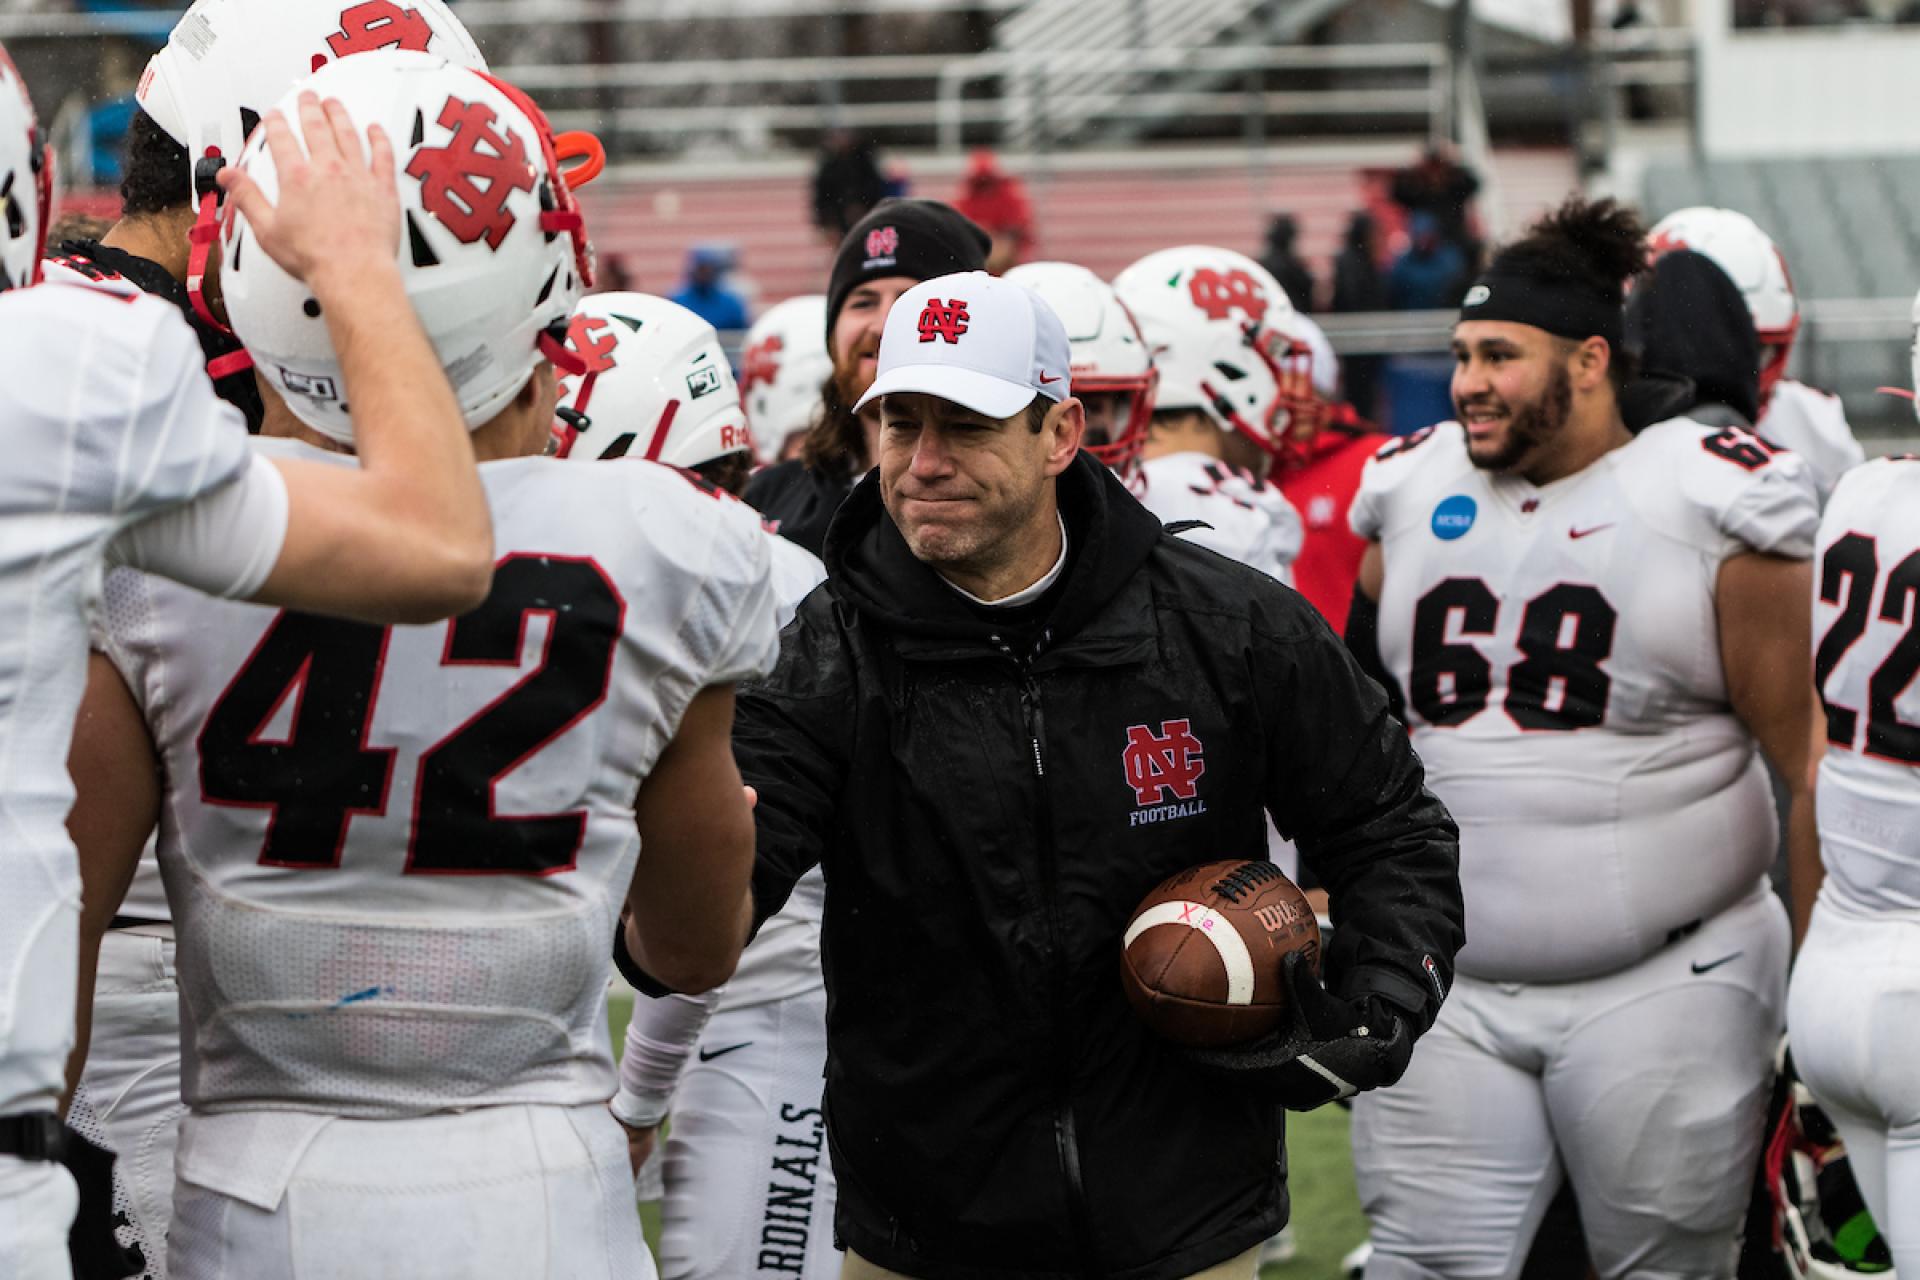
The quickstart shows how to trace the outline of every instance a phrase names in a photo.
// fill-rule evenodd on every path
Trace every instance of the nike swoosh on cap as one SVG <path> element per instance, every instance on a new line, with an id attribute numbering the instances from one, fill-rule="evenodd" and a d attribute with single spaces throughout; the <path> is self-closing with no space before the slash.
<path id="1" fill-rule="evenodd" d="M 1049 375 L 1042 371 L 1039 375 L 1039 382 L 1044 385 L 1054 383 L 1060 381 L 1060 376 L 1056 375 Z"/>

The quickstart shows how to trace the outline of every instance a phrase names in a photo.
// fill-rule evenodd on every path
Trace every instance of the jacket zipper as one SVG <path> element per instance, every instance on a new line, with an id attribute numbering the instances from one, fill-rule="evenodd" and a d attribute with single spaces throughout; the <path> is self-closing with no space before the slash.
<path id="1" fill-rule="evenodd" d="M 1066 1002 L 1064 990 L 1057 862 L 1052 838 L 1051 813 L 1042 745 L 1044 721 L 1039 692 L 1028 663 L 1016 660 L 1021 678 L 1021 703 L 1038 790 L 1038 848 L 1046 895 L 1046 922 L 1053 962 L 1048 977 L 1055 1029 L 1063 1027 Z M 1083 1273 L 1093 1277 L 1100 1273 L 1094 1262 L 1095 1257 L 1072 1106 L 1071 1067 L 1065 1040 L 1056 1033 L 1054 1059 L 1060 1082 L 1053 1125 L 1057 1151 L 1068 1192 L 1068 1205 Z"/>

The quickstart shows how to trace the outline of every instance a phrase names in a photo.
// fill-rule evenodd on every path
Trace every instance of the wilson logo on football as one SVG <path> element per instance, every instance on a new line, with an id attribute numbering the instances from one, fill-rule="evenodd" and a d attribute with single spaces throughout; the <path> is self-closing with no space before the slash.
<path id="1" fill-rule="evenodd" d="M 875 229 L 869 232 L 865 241 L 866 255 L 869 259 L 894 256 L 898 250 L 899 240 L 896 228 L 889 226 Z"/>
<path id="2" fill-rule="evenodd" d="M 407 165 L 406 173 L 422 183 L 422 204 L 465 245 L 484 239 L 496 251 L 518 220 L 507 204 L 515 190 L 532 192 L 535 180 L 523 140 L 514 132 L 497 129 L 494 109 L 485 102 L 466 102 L 450 97 L 441 110 L 436 123 L 454 132 L 447 146 L 418 148 Z"/>
<path id="3" fill-rule="evenodd" d="M 1259 283 L 1246 271 L 1237 269 L 1226 273 L 1210 268 L 1204 268 L 1193 273 L 1189 281 L 1189 294 L 1194 305 L 1204 312 L 1210 320 L 1225 321 L 1237 310 L 1247 320 L 1255 322 L 1264 316 L 1268 301 Z"/>
<path id="4" fill-rule="evenodd" d="M 925 306 L 918 320 L 919 341 L 929 343 L 941 338 L 949 344 L 957 344 L 960 337 L 968 331 L 967 303 L 963 300 L 943 301 L 933 298 Z"/>
<path id="5" fill-rule="evenodd" d="M 1157 734 L 1147 725 L 1131 725 L 1127 730 L 1127 744 L 1121 756 L 1125 778 L 1142 811 L 1133 814 L 1131 826 L 1205 813 L 1204 802 L 1197 802 L 1197 783 L 1205 771 L 1201 742 L 1193 735 L 1188 719 L 1163 721 Z"/>
<path id="6" fill-rule="evenodd" d="M 391 0 L 367 0 L 342 11 L 340 15 L 340 30 L 325 39 L 336 59 L 389 47 L 424 52 L 428 51 L 433 32 L 428 20 L 416 10 L 402 7 Z"/>
<path id="7" fill-rule="evenodd" d="M 783 338 L 776 333 L 747 349 L 743 356 L 740 383 L 743 395 L 764 384 L 769 386 L 778 379 L 780 365 L 780 357 L 784 349 Z"/>
<path id="8" fill-rule="evenodd" d="M 566 345 L 580 357 L 583 365 L 582 374 L 599 374 L 615 368 L 614 354 L 617 344 L 615 334 L 609 329 L 605 317 L 576 314 L 569 322 Z"/>

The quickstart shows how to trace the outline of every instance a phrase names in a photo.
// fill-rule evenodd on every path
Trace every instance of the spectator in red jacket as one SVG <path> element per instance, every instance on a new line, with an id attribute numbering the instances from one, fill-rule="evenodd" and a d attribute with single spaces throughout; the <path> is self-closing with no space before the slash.
<path id="1" fill-rule="evenodd" d="M 1304 316 L 1295 316 L 1297 334 L 1312 350 L 1311 387 L 1302 391 L 1300 405 L 1293 413 L 1289 455 L 1275 473 L 1284 498 L 1299 512 L 1307 528 L 1302 549 L 1292 565 L 1295 587 L 1342 634 L 1366 542 L 1350 530 L 1347 517 L 1366 461 L 1390 438 L 1369 424 L 1341 397 L 1339 361 L 1320 328 Z"/>
<path id="2" fill-rule="evenodd" d="M 971 154 L 969 168 L 952 203 L 954 208 L 988 232 L 993 242 L 985 268 L 996 276 L 1025 260 L 1034 238 L 1032 209 L 1022 181 L 1001 168 L 992 150 L 980 147 Z"/>

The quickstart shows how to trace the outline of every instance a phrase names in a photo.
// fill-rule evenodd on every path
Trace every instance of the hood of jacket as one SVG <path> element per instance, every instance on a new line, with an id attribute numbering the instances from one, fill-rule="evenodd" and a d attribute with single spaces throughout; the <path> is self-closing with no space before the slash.
<path id="1" fill-rule="evenodd" d="M 1633 290 L 1625 306 L 1625 346 L 1639 357 L 1641 374 L 1654 378 L 1687 379 L 1693 384 L 1693 401 L 1680 412 L 1715 403 L 1732 409 L 1751 425 L 1759 413 L 1759 342 L 1750 313 L 1736 285 L 1709 257 L 1691 250 L 1676 250 L 1663 254 Z"/>
<path id="2" fill-rule="evenodd" d="M 989 643 L 994 630 L 929 566 L 915 558 L 882 501 L 877 468 L 861 480 L 841 506 L 827 532 L 823 557 L 837 594 L 861 614 L 891 631 L 932 640 Z M 1082 451 L 1056 480 L 1059 508 L 1067 529 L 1069 561 L 1058 601 L 1048 619 L 1048 630 L 1057 637 L 1071 636 L 1130 581 L 1164 533 L 1160 524 L 1107 468 Z"/>

